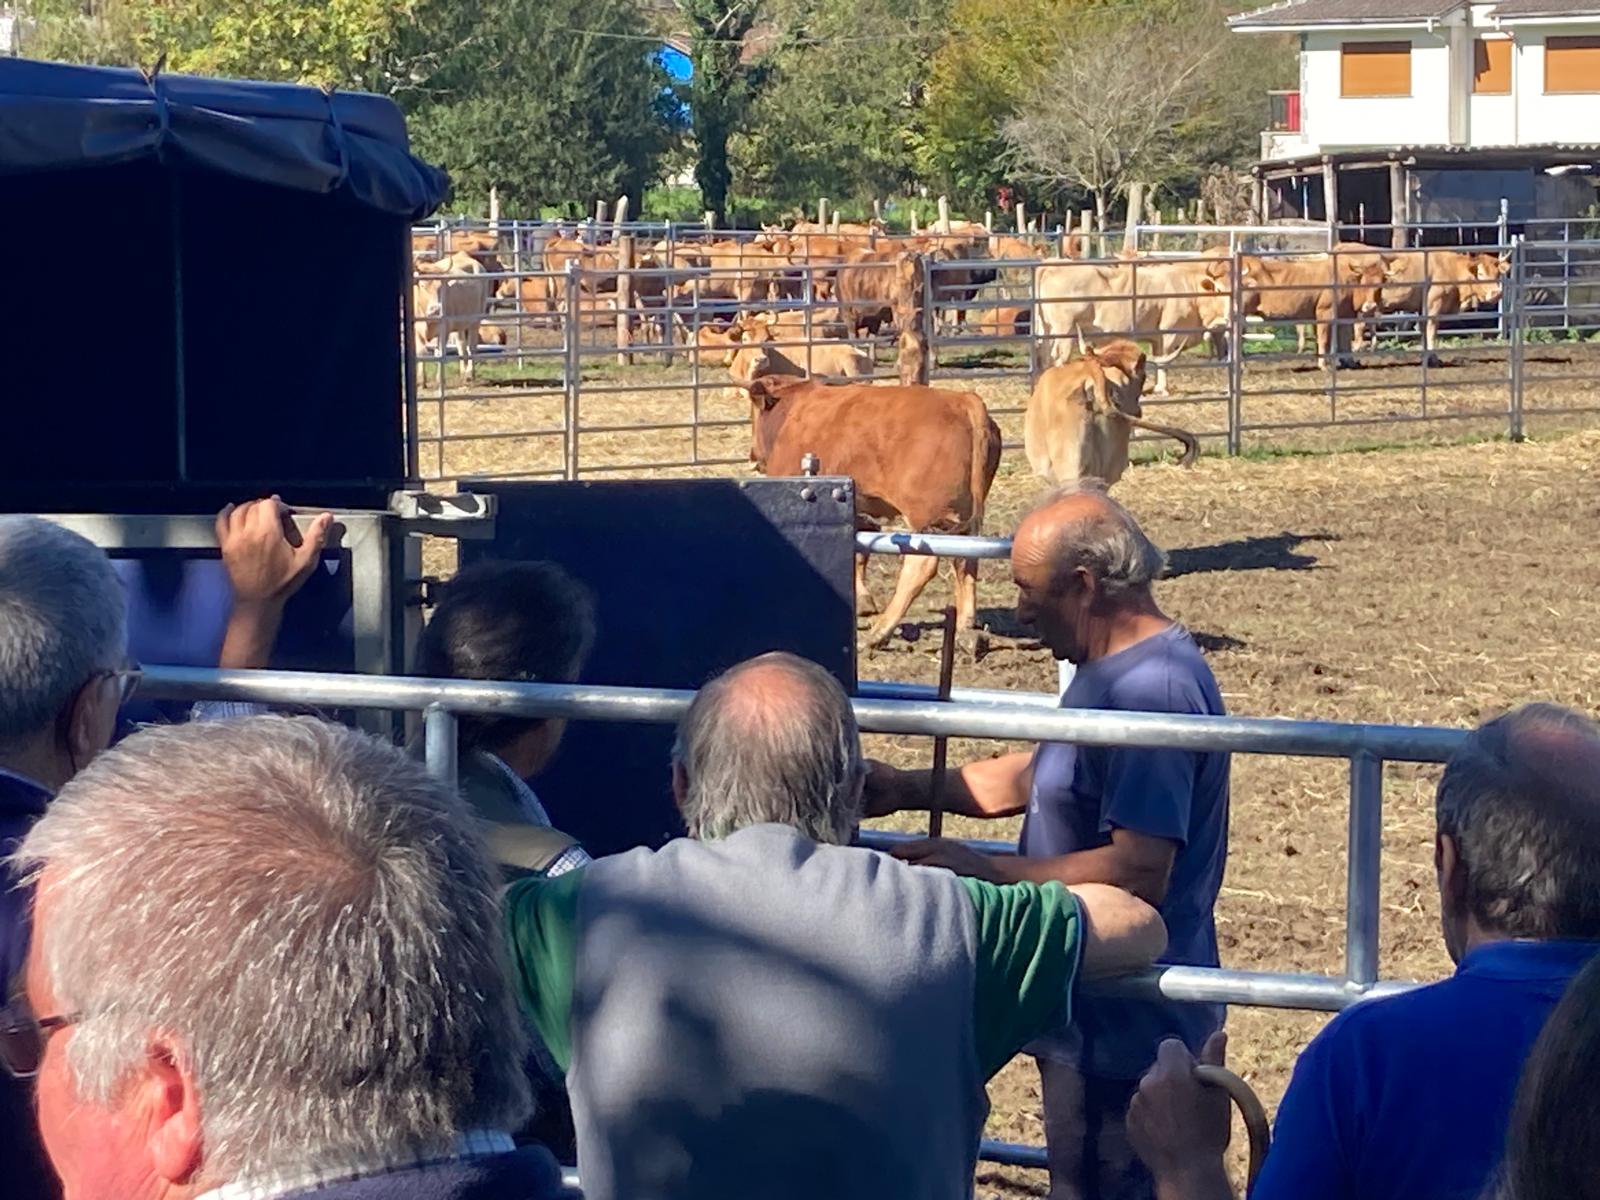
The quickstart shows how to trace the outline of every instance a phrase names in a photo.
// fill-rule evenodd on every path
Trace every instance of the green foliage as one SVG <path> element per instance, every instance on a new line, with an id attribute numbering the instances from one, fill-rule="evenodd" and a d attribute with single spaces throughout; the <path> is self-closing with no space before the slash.
<path id="1" fill-rule="evenodd" d="M 588 212 L 595 200 L 630 195 L 637 213 L 644 190 L 656 180 L 658 164 L 673 135 L 673 110 L 665 71 L 649 57 L 653 47 L 628 37 L 606 36 L 636 32 L 638 12 L 630 0 L 493 0 L 469 11 L 475 18 L 423 82 L 398 94 L 409 113 L 417 151 L 449 169 L 459 194 L 476 199 L 497 185 L 506 216 L 533 215 L 541 205 L 571 205 Z"/>
<path id="2" fill-rule="evenodd" d="M 678 0 L 679 15 L 689 31 L 692 77 L 685 91 L 697 155 L 695 175 L 706 208 L 714 213 L 719 224 L 725 224 L 732 173 L 728 157 L 729 142 L 734 133 L 745 126 L 752 105 L 766 79 L 768 66 L 748 60 L 745 42 L 761 13 L 760 0 Z"/>
<path id="3" fill-rule="evenodd" d="M 929 57 L 941 40 L 950 0 L 781 0 L 772 4 L 773 21 L 788 31 L 786 44 L 770 56 L 771 76 L 753 106 L 748 125 L 732 144 L 735 179 L 741 193 L 765 196 L 782 205 L 809 208 L 819 196 L 868 213 L 872 199 L 905 193 L 917 180 L 909 129 Z"/>

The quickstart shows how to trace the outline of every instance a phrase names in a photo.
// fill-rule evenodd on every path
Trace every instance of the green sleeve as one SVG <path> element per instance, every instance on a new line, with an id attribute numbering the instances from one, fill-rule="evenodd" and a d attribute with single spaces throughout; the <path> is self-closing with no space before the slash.
<path id="1" fill-rule="evenodd" d="M 571 1056 L 571 1021 L 577 949 L 577 902 L 585 871 L 580 869 L 552 878 L 529 878 L 510 885 L 504 897 L 505 922 L 509 939 L 513 986 L 520 1005 L 562 1072 L 568 1070 Z"/>
<path id="2" fill-rule="evenodd" d="M 1069 994 L 1078 970 L 1082 944 L 1082 923 L 1077 899 L 1058 882 L 998 884 L 963 877 L 975 908 L 977 940 L 975 1015 L 979 1063 L 987 1078 L 1000 1070 L 1027 1042 L 1070 1018 Z"/>

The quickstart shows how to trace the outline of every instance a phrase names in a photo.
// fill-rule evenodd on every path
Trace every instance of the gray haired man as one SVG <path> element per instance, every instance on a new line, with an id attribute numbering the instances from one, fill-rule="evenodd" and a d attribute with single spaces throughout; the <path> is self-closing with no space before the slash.
<path id="1" fill-rule="evenodd" d="M 1225 870 L 1229 802 L 1229 756 L 1172 749 L 1087 747 L 1058 743 L 968 764 L 952 776 L 944 792 L 945 807 L 976 818 L 1025 815 L 1017 857 L 984 856 L 953 842 L 934 839 L 900 849 L 906 859 L 994 882 L 1104 883 L 1120 886 L 1158 908 L 1169 930 L 1168 962 L 1202 966 L 1219 964 L 1213 908 Z M 1012 565 L 1019 619 L 1034 626 L 1055 656 L 1078 667 L 1061 701 L 1062 707 L 1205 715 L 1225 711 L 1217 683 L 1189 632 L 1160 611 L 1151 590 L 1166 560 L 1128 512 L 1095 484 L 1064 489 L 1027 514 L 1013 540 Z M 1179 1036 L 1197 1053 L 1222 1021 L 1220 1006 L 1087 999 L 1077 1006 L 1074 1023 L 1029 1047 L 1040 1064 L 1053 1200 L 1093 1196 L 1114 1200 L 1149 1196 L 1152 1182 L 1127 1141 L 1123 1117 L 1139 1081 L 1164 1037 Z M 868 782 L 868 808 L 874 815 L 924 805 L 929 792 L 925 772 L 896 771 L 876 763 Z"/>
<path id="2" fill-rule="evenodd" d="M 1251 1194 L 1257 1200 L 1407 1200 L 1494 1195 L 1519 1076 L 1542 1029 L 1573 978 L 1600 952 L 1600 726 L 1587 716 L 1549 704 L 1532 704 L 1489 722 L 1472 733 L 1446 766 L 1437 790 L 1435 856 L 1445 948 L 1458 967 L 1452 977 L 1395 997 L 1368 1001 L 1344 1011 L 1323 1029 L 1300 1057 L 1277 1115 L 1273 1148 Z M 1193 1085 L 1193 1059 L 1182 1045 L 1167 1042 L 1133 1103 L 1128 1123 L 1136 1146 L 1156 1175 L 1159 1196 L 1185 1200 L 1229 1200 L 1232 1194 L 1222 1163 L 1228 1137 L 1227 1113 Z"/>
<path id="3" fill-rule="evenodd" d="M 141 731 L 105 753 L 66 785 L 24 840 L 17 859 L 36 882 L 36 919 L 26 975 L 27 1023 L 10 1027 L 0 1045 L 10 1070 L 37 1075 L 38 1120 L 44 1144 L 71 1200 L 288 1200 L 459 1200 L 487 1196 L 529 1200 L 564 1195 L 555 1161 L 541 1148 L 517 1151 L 506 1132 L 528 1114 L 523 1038 L 506 975 L 494 872 L 460 799 L 396 749 L 347 729 L 304 718 L 257 717 Z"/>
<path id="4" fill-rule="evenodd" d="M 576 1119 L 580 1179 L 589 1200 L 743 1197 L 968 1197 L 987 1103 L 983 1085 L 1026 1041 L 1061 1017 L 1076 978 L 1137 970 L 1160 952 L 1165 936 L 1154 910 L 1115 888 L 1025 884 L 1003 887 L 910 868 L 886 855 L 850 846 L 860 813 L 864 769 L 853 712 L 839 684 L 821 668 L 787 654 L 769 654 L 736 666 L 702 688 L 680 726 L 673 763 L 673 788 L 691 836 L 657 851 L 635 850 L 554 879 L 513 884 L 506 902 L 518 986 L 537 1028 L 566 1074 Z"/>

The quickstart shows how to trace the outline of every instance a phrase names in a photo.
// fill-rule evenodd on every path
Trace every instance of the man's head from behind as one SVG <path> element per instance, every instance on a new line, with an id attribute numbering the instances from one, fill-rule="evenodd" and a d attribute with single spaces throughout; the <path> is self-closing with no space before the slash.
<path id="1" fill-rule="evenodd" d="M 1475 939 L 1600 939 L 1600 726 L 1581 714 L 1551 704 L 1531 704 L 1477 728 L 1448 763 L 1436 794 L 1437 860 L 1445 941 L 1456 960 Z"/>
<path id="2" fill-rule="evenodd" d="M 744 827 L 766 823 L 784 824 L 821 843 L 848 844 L 860 817 L 864 767 L 856 721 L 848 699 L 838 682 L 819 666 L 788 653 L 769 653 L 736 665 L 701 688 L 679 727 L 673 753 L 673 789 L 690 835 L 703 840 L 727 836 Z"/>
<path id="3" fill-rule="evenodd" d="M 126 602 L 122 586 L 104 552 L 79 535 L 34 516 L 0 515 L 0 761 L 53 790 L 110 743 L 120 696 L 118 673 L 126 664 Z"/>
<path id="4" fill-rule="evenodd" d="M 465 569 L 443 586 L 439 602 L 417 645 L 416 672 L 426 677 L 561 683 L 576 681 L 595 640 L 594 601 L 589 590 L 557 564 L 546 562 L 487 562 Z M 534 720 L 514 717 L 462 716 L 459 721 L 459 737 L 462 750 L 484 750 L 500 756 L 521 773 L 531 775 L 544 766 L 559 744 L 565 723 L 558 719 Z"/>
<path id="5" fill-rule="evenodd" d="M 1055 657 L 1080 664 L 1094 656 L 1108 626 L 1125 609 L 1150 603 L 1150 585 L 1165 569 L 1165 557 L 1124 507 L 1111 498 L 1098 481 L 1085 481 L 1054 492 L 1026 515 L 1015 533 L 1011 557 L 1014 581 L 1018 589 L 1017 615 L 1021 621 L 1034 627 Z"/>
<path id="6" fill-rule="evenodd" d="M 41 1133 L 70 1200 L 125 1200 L 184 1195 L 225 1182 L 449 1153 L 463 1131 L 513 1127 L 529 1107 L 520 1026 L 504 972 L 495 878 L 458 798 L 400 752 L 365 735 L 310 719 L 260 718 L 152 729 L 132 736 L 74 778 L 27 836 L 17 858 L 38 880 L 36 923 L 27 970 L 27 1000 L 37 1018 L 67 1018 L 44 1042 L 36 1083 Z"/>

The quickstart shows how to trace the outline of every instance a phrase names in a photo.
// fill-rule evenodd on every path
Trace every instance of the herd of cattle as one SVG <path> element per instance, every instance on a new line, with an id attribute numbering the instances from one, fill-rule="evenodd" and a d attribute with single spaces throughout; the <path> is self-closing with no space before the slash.
<path id="1" fill-rule="evenodd" d="M 908 287 L 930 261 L 931 294 L 920 297 L 938 319 L 962 326 L 980 289 L 1012 273 L 1031 280 L 1031 300 L 985 305 L 974 323 L 982 335 L 1037 336 L 1039 370 L 1025 416 L 1025 450 L 1033 471 L 1057 484 L 1092 477 L 1113 485 L 1127 469 L 1130 431 L 1139 426 L 1179 440 L 1186 465 L 1199 453 L 1193 434 L 1145 419 L 1140 396 L 1167 391 L 1166 369 L 1181 352 L 1202 344 L 1224 354 L 1235 301 L 1246 318 L 1314 328 L 1318 366 L 1338 366 L 1373 339 L 1373 323 L 1394 313 L 1417 320 L 1425 356 L 1438 344 L 1440 324 L 1455 314 L 1497 305 L 1508 265 L 1498 255 L 1447 250 L 1395 250 L 1345 242 L 1318 256 L 1233 255 L 1223 246 L 1192 257 L 1085 259 L 1072 241 L 1065 256 L 1041 261 L 1037 245 L 990 234 L 981 226 L 959 226 L 911 239 L 886 237 L 876 228 L 800 226 L 739 241 L 660 243 L 640 251 L 555 235 L 543 243 L 538 270 L 509 271 L 492 234 L 460 230 L 416 235 L 413 313 L 419 355 L 454 341 L 466 376 L 498 302 L 522 321 L 625 320 L 655 321 L 652 336 L 669 346 L 681 328 L 685 354 L 726 367 L 730 384 L 751 401 L 751 462 L 770 475 L 800 474 L 803 455 L 816 454 L 822 473 L 854 477 L 859 527 L 872 530 L 897 519 L 918 532 L 977 533 L 1000 457 L 1002 435 L 980 396 L 971 390 L 878 382 L 873 338 L 906 319 Z M 937 557 L 905 556 L 894 597 L 881 610 L 864 585 L 864 560 L 858 561 L 858 602 L 863 612 L 879 614 L 868 644 L 885 644 L 938 568 Z M 976 560 L 956 563 L 959 627 L 976 625 Z"/>

